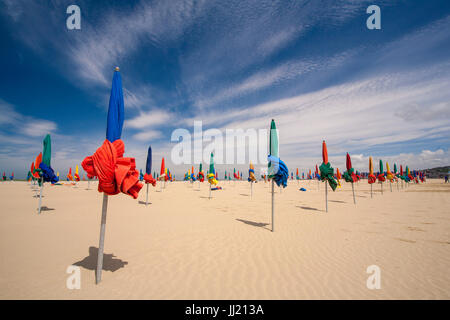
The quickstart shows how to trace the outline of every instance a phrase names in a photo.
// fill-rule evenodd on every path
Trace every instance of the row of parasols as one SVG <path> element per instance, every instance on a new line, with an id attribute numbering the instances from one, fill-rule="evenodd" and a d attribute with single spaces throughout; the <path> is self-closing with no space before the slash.
<path id="1" fill-rule="evenodd" d="M 148 201 L 148 185 L 156 186 L 156 180 L 162 181 L 161 186 L 174 178 L 168 169 L 164 167 L 164 157 L 162 161 L 160 174 L 155 177 L 151 174 L 152 160 L 152 148 L 148 148 L 145 174 L 137 172 L 135 158 L 124 157 L 125 145 L 121 138 L 124 119 L 124 103 L 121 77 L 118 66 L 114 72 L 109 103 L 107 119 L 106 138 L 101 146 L 91 155 L 86 157 L 81 164 L 89 179 L 98 179 L 98 191 L 103 194 L 99 246 L 96 273 L 96 283 L 101 282 L 104 242 L 108 202 L 108 197 L 122 193 L 137 199 L 143 184 L 140 180 L 144 181 L 147 187 L 146 204 Z M 270 127 L 267 176 L 263 176 L 271 181 L 271 195 L 272 231 L 274 231 L 274 211 L 275 203 L 274 192 L 275 184 L 281 188 L 287 187 L 289 172 L 287 166 L 279 157 L 278 134 L 273 118 Z M 51 167 L 51 140 L 50 135 L 46 135 L 43 142 L 43 150 L 32 165 L 29 174 L 29 179 L 35 180 L 40 186 L 39 205 L 38 210 L 40 214 L 42 199 L 42 191 L 45 183 L 57 184 L 59 180 L 58 176 Z M 327 205 L 328 184 L 334 192 L 340 183 L 341 176 L 339 170 L 335 175 L 328 158 L 327 148 L 324 140 L 322 147 L 322 156 L 323 160 L 315 177 L 326 183 L 325 192 L 325 200 Z M 378 179 L 380 181 L 400 179 L 406 182 L 412 181 L 413 177 L 407 167 L 405 174 L 402 167 L 397 175 L 395 165 L 394 172 L 390 171 L 388 163 L 385 174 L 380 160 L 380 174 L 376 177 L 373 173 L 372 157 L 370 158 L 368 180 L 371 185 Z M 219 190 L 217 175 L 214 166 L 214 156 L 212 152 L 206 178 L 201 168 L 196 176 L 193 169 L 184 176 L 186 180 L 195 178 L 202 181 L 208 180 L 209 186 L 210 200 L 212 190 Z M 352 167 L 350 157 L 347 153 L 347 169 L 343 176 L 344 180 L 353 184 L 361 178 Z M 249 181 L 253 183 L 256 179 L 253 165 L 251 163 L 249 171 Z M 242 178 L 241 174 L 234 172 L 234 179 Z M 74 174 L 78 175 L 75 179 L 79 179 L 78 170 Z"/>

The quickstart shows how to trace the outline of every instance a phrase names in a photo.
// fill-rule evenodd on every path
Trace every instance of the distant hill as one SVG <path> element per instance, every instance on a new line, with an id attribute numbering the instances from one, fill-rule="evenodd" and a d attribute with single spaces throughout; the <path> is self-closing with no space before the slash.
<path id="1" fill-rule="evenodd" d="M 442 178 L 446 175 L 448 175 L 450 176 L 448 173 L 450 170 L 450 166 L 445 166 L 443 167 L 438 167 L 429 169 L 425 169 L 424 172 L 425 172 L 427 177 L 432 178 Z"/>

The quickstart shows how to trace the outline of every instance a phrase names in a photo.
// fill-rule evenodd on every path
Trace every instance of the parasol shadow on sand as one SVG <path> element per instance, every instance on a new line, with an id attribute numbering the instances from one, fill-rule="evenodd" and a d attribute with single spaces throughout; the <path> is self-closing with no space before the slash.
<path id="1" fill-rule="evenodd" d="M 124 268 L 128 263 L 128 262 L 118 259 L 113 254 L 109 254 L 103 253 L 103 263 L 102 270 L 114 272 L 121 268 Z M 97 267 L 98 252 L 98 248 L 90 246 L 89 249 L 89 255 L 83 259 L 77 262 L 73 263 L 73 265 L 81 267 L 90 270 L 95 271 Z"/>
<path id="2" fill-rule="evenodd" d="M 52 211 L 56 209 L 54 208 L 50 208 L 46 206 L 42 206 L 41 209 L 41 211 Z"/>
<path id="3" fill-rule="evenodd" d="M 303 206 L 295 206 L 304 210 L 313 211 L 324 211 L 313 207 Z"/>
<path id="4" fill-rule="evenodd" d="M 246 224 L 249 225 L 262 228 L 270 231 L 272 230 L 266 227 L 267 226 L 269 225 L 269 223 L 265 223 L 257 222 L 246 220 L 240 219 L 236 219 L 236 220 Z"/>

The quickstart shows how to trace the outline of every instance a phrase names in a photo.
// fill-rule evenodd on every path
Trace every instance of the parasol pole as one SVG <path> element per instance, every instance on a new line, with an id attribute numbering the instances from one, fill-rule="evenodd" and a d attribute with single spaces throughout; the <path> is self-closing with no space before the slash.
<path id="1" fill-rule="evenodd" d="M 355 194 L 354 187 L 354 183 L 353 182 L 351 183 L 352 187 L 353 199 L 355 205 L 356 205 Z"/>
<path id="2" fill-rule="evenodd" d="M 146 183 L 146 202 L 145 204 L 147 207 L 148 203 L 148 199 L 149 185 L 150 184 Z"/>
<path id="3" fill-rule="evenodd" d="M 251 198 L 252 200 L 253 192 L 253 181 L 251 181 Z"/>
<path id="4" fill-rule="evenodd" d="M 272 209 L 271 207 L 272 213 L 271 211 L 272 217 L 272 232 L 274 232 L 274 180 L 272 177 L 271 182 L 271 199 Z"/>
<path id="5" fill-rule="evenodd" d="M 209 184 L 209 199 L 211 199 L 211 184 Z"/>
<path id="6" fill-rule="evenodd" d="M 381 182 L 381 194 L 383 194 L 383 183 L 381 180 L 380 184 Z"/>
<path id="7" fill-rule="evenodd" d="M 326 208 L 326 212 L 328 212 L 328 202 L 327 193 L 327 189 L 328 181 L 325 181 L 325 200 Z"/>
<path id="8" fill-rule="evenodd" d="M 392 181 L 390 181 L 390 190 L 392 193 Z"/>
<path id="9" fill-rule="evenodd" d="M 42 193 L 44 184 L 43 178 L 41 178 L 41 183 L 40 190 L 39 201 L 38 214 L 42 213 L 41 212 L 42 197 Z"/>
<path id="10" fill-rule="evenodd" d="M 104 242 L 106 223 L 107 208 L 108 202 L 108 196 L 105 192 L 103 195 L 102 214 L 101 222 L 100 235 L 98 253 L 97 263 L 96 274 L 96 284 L 100 283 L 102 274 L 103 259 L 104 243 Z"/>

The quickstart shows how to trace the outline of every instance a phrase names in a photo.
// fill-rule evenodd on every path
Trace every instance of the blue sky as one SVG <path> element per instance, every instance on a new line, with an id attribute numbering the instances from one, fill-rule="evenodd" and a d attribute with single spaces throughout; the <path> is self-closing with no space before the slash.
<path id="1" fill-rule="evenodd" d="M 120 65 L 125 95 L 126 120 L 122 137 L 126 144 L 126 155 L 136 157 L 138 167 L 143 169 L 148 145 L 153 147 L 154 165 L 158 166 L 164 155 L 170 164 L 171 134 L 176 127 L 192 130 L 193 119 L 202 120 L 204 128 L 267 128 L 274 117 L 280 132 L 280 155 L 291 171 L 309 168 L 321 161 L 321 140 L 326 139 L 333 167 L 344 167 L 346 151 L 351 153 L 355 168 L 367 170 L 368 156 L 424 168 L 450 164 L 450 3 L 446 1 L 133 1 L 40 1 L 5 0 L 0 3 L 1 58 L 0 103 L 0 169 L 23 177 L 32 160 L 41 151 L 43 136 L 50 131 L 53 141 L 53 167 L 63 174 L 93 152 L 104 141 L 109 93 L 114 67 Z M 81 30 L 66 30 L 66 7 L 76 3 L 81 9 Z M 381 30 L 368 30 L 366 9 L 371 3 L 381 7 Z M 178 175 L 190 166 L 172 167 Z M 219 172 L 234 167 L 218 166 Z M 247 171 L 247 164 L 235 167 Z"/>

